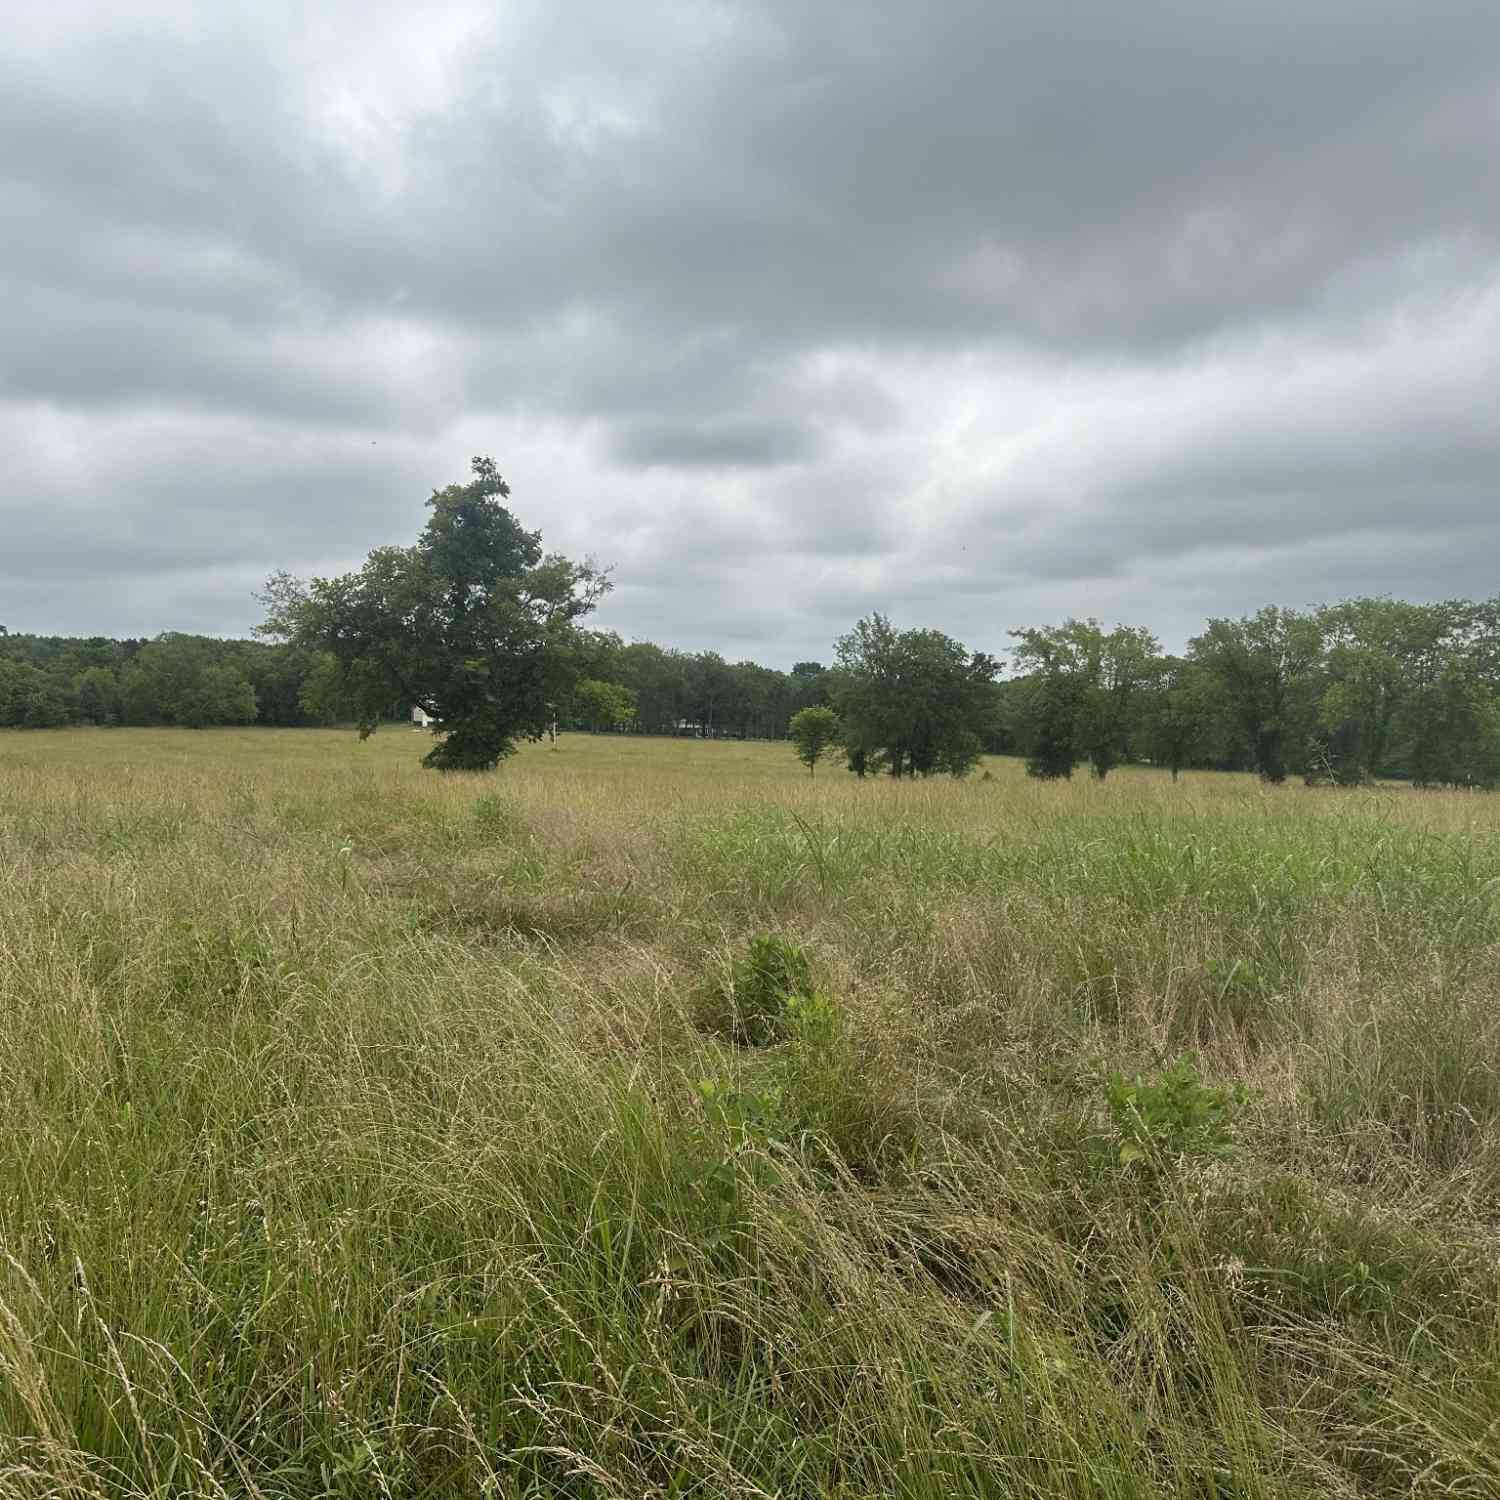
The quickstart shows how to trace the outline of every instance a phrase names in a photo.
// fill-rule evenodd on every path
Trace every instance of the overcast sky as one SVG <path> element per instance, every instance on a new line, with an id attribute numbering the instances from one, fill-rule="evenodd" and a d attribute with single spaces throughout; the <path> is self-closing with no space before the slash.
<path id="1" fill-rule="evenodd" d="M 1085 614 L 1149 625 L 1176 646 L 1208 616 L 1378 592 L 1418 599 L 1500 593 L 1500 12 L 1495 0 L 837 0 L 450 3 L 8 0 L 0 38 L 0 623 L 43 633 L 243 632 L 260 617 L 252 593 L 269 570 L 345 571 L 375 545 L 415 540 L 431 489 L 466 477 L 471 455 L 493 454 L 513 488 L 512 508 L 552 548 L 615 565 L 616 589 L 595 620 L 627 636 L 789 665 L 876 609 L 996 651 L 1011 628 Z"/>

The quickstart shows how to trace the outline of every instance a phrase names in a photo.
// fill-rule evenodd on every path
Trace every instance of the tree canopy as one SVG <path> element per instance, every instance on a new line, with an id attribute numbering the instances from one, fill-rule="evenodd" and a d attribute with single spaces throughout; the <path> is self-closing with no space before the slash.
<path id="1" fill-rule="evenodd" d="M 879 612 L 863 619 L 837 643 L 833 706 L 838 714 L 851 769 L 860 775 L 883 768 L 896 778 L 943 771 L 961 777 L 978 761 L 983 748 L 982 731 L 993 702 L 988 690 L 999 666 L 991 656 L 970 650 L 938 630 L 898 630 Z"/>
<path id="2" fill-rule="evenodd" d="M 596 732 L 623 727 L 631 723 L 637 713 L 637 696 L 633 690 L 619 684 L 595 678 L 584 678 L 577 683 L 573 697 L 574 716 L 584 722 L 588 728 Z"/>
<path id="3" fill-rule="evenodd" d="M 217 659 L 210 643 L 194 636 L 166 634 L 142 648 L 133 658 L 121 678 L 119 696 L 123 708 L 138 722 L 157 722 L 193 728 L 254 722 L 257 711 L 256 695 L 250 682 L 233 663 Z M 107 709 L 109 691 L 100 673 L 93 672 L 79 686 L 80 697 L 92 705 Z"/>
<path id="4" fill-rule="evenodd" d="M 816 765 L 830 747 L 837 743 L 841 732 L 838 717 L 831 709 L 821 706 L 811 706 L 798 711 L 790 720 L 788 734 L 795 747 L 798 758 L 808 767 L 810 776 L 815 774 Z"/>
<path id="5" fill-rule="evenodd" d="M 1069 619 L 1061 626 L 1011 632 L 1020 642 L 1013 650 L 1014 660 L 1031 676 L 1033 689 L 1025 708 L 1032 727 L 1031 773 L 1043 777 L 1070 776 L 1077 755 L 1087 758 L 1096 777 L 1101 780 L 1128 755 L 1142 700 L 1160 672 L 1160 645 L 1145 629 L 1121 625 L 1106 633 L 1098 620 Z"/>
<path id="6" fill-rule="evenodd" d="M 513 751 L 517 738 L 541 738 L 579 675 L 580 619 L 591 611 L 609 584 L 594 567 L 543 553 L 539 533 L 525 531 L 502 502 L 511 492 L 490 458 L 474 458 L 472 481 L 434 492 L 427 504 L 432 512 L 415 546 L 376 548 L 357 572 L 304 585 L 284 574 L 272 576 L 262 597 L 270 612 L 262 631 L 329 655 L 337 665 L 339 695 L 353 711 L 363 735 L 373 732 L 393 693 L 439 720 L 439 739 L 423 763 L 443 771 L 488 769 Z"/>
<path id="7" fill-rule="evenodd" d="M 1315 673 L 1321 662 L 1322 632 L 1317 618 L 1294 610 L 1270 606 L 1239 620 L 1211 618 L 1204 633 L 1190 642 L 1190 652 L 1219 684 L 1251 756 L 1253 767 L 1265 781 L 1276 783 L 1286 779 L 1290 758 L 1297 760 L 1314 720 L 1317 683 Z"/>

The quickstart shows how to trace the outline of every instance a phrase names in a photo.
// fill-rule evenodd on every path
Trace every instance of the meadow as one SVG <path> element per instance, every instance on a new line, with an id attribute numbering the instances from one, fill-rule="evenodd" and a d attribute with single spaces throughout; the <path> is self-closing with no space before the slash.
<path id="1" fill-rule="evenodd" d="M 397 728 L 364 743 L 338 731 L 13 731 L 0 738 L 0 1495 L 20 1497 L 1143 1497 L 1489 1496 L 1500 1483 L 1500 795 L 1263 786 L 1247 777 L 1126 770 L 1102 783 L 1037 784 L 1000 759 L 967 781 L 858 782 L 833 765 L 810 779 L 786 746 L 566 735 L 479 777 L 422 771 L 423 736 Z"/>

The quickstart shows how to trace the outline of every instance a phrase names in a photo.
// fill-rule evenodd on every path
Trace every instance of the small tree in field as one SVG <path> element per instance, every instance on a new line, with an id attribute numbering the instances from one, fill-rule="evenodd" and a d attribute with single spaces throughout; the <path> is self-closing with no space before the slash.
<path id="1" fill-rule="evenodd" d="M 838 717 L 831 709 L 816 706 L 802 709 L 790 719 L 789 734 L 795 746 L 798 758 L 808 766 L 810 775 L 815 774 L 816 765 L 830 747 L 838 742 L 840 726 Z"/>

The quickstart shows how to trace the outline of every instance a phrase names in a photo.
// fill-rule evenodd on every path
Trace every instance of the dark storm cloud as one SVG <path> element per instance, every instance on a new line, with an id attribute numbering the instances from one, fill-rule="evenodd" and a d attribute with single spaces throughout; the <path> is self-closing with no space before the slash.
<path id="1" fill-rule="evenodd" d="M 591 77 L 606 106 L 617 88 L 628 123 L 600 125 L 583 145 L 544 130 L 526 93 L 452 116 L 420 146 L 420 193 L 449 202 L 480 161 L 509 163 L 493 193 L 464 197 L 461 242 L 478 249 L 497 209 L 510 212 L 507 258 L 529 285 L 669 325 L 753 324 L 760 339 L 941 339 L 944 343 L 1018 334 L 1087 345 L 1180 340 L 1261 314 L 1315 306 L 1349 270 L 1415 243 L 1494 238 L 1494 203 L 1467 201 L 1487 170 L 1494 102 L 1494 27 L 1476 6 L 1125 7 L 1108 4 L 861 7 L 841 14 L 806 4 L 759 7 L 706 64 L 682 68 L 668 45 L 647 81 Z M 505 307 L 514 289 L 485 256 L 459 256 L 453 278 L 428 286 L 432 300 Z M 575 232 L 560 244 L 549 228 L 560 218 Z M 639 121 L 627 109 L 644 93 Z"/>
<path id="2" fill-rule="evenodd" d="M 996 646 L 1023 620 L 1124 611 L 1179 636 L 1210 610 L 1379 589 L 1415 595 L 1491 589 L 1476 562 L 1500 542 L 1500 451 L 1488 413 L 1500 361 L 1499 11 L 1459 0 L 1119 5 L 1110 1 L 837 6 L 798 2 L 562 7 L 537 2 L 509 6 L 23 5 L 0 45 L 0 437 L 0 617 L 14 629 L 244 628 L 255 617 L 247 583 L 272 567 L 332 568 L 415 532 L 429 488 L 461 477 L 471 452 L 494 452 L 548 543 L 616 562 L 619 585 L 600 623 L 685 644 L 818 657 L 856 615 L 877 607 Z"/>

